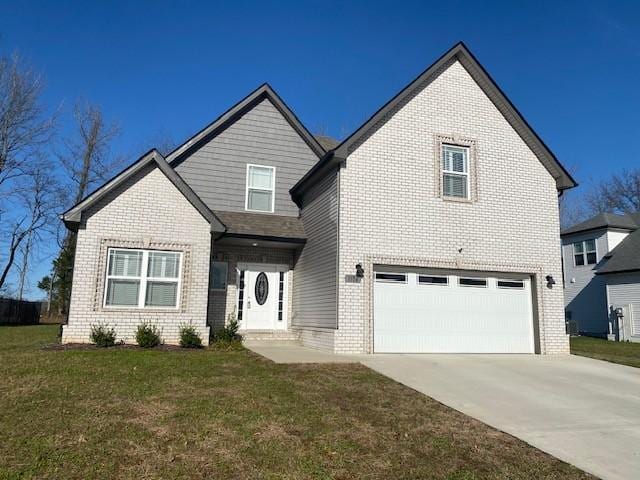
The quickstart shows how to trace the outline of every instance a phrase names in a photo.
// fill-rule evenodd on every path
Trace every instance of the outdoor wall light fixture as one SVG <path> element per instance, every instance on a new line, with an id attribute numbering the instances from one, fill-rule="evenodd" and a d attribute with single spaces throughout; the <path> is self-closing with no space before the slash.
<path id="1" fill-rule="evenodd" d="M 364 276 L 364 270 L 361 264 L 359 263 L 357 264 L 356 265 L 356 277 L 361 278 L 365 277 Z"/>
<path id="2" fill-rule="evenodd" d="M 552 288 L 556 283 L 552 275 L 548 275 L 546 276 L 547 286 L 548 288 Z"/>

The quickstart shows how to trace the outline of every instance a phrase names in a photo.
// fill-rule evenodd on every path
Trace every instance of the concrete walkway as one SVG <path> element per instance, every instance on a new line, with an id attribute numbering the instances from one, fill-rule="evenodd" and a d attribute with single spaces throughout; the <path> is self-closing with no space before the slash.
<path id="1" fill-rule="evenodd" d="M 574 356 L 494 355 L 373 355 L 365 358 L 362 363 L 389 377 L 485 423 L 511 434 L 552 455 L 604 479 L 640 479 L 640 369 Z"/>
<path id="2" fill-rule="evenodd" d="M 286 364 L 309 363 L 358 363 L 362 357 L 339 355 L 324 351 L 305 347 L 295 342 L 289 341 L 259 340 L 248 340 L 243 342 L 243 345 L 250 350 L 271 360 L 276 363 Z"/>

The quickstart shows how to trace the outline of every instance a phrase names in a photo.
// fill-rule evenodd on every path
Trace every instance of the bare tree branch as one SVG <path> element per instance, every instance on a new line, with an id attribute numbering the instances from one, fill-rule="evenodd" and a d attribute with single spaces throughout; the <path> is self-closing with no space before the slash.
<path id="1" fill-rule="evenodd" d="M 48 169 L 43 168 L 37 168 L 29 176 L 28 185 L 21 188 L 16 196 L 18 202 L 17 206 L 25 215 L 15 221 L 11 230 L 11 239 L 8 245 L 5 260 L 0 277 L 0 289 L 2 288 L 15 261 L 19 249 L 25 240 L 29 241 L 40 239 L 39 235 L 45 227 L 55 221 L 54 197 L 53 192 L 54 184 L 51 180 Z M 24 265 L 25 270 L 28 265 Z"/>
<path id="2" fill-rule="evenodd" d="M 69 198 L 67 204 L 74 204 L 82 200 L 95 184 L 105 181 L 124 159 L 113 157 L 110 151 L 110 145 L 112 141 L 119 133 L 119 127 L 115 124 L 105 122 L 100 108 L 83 101 L 79 101 L 74 108 L 74 117 L 77 128 L 76 137 L 64 141 L 66 151 L 58 156 L 61 163 L 67 172 L 68 178 L 74 185 L 71 198 Z"/>
<path id="3" fill-rule="evenodd" d="M 640 168 L 629 170 L 625 170 L 619 174 L 614 174 L 608 179 L 596 184 L 592 190 L 587 193 L 586 197 L 586 201 L 593 212 L 601 212 L 629 213 L 640 211 Z"/>
<path id="4" fill-rule="evenodd" d="M 49 141 L 53 132 L 54 118 L 46 118 L 43 106 L 40 101 L 43 85 L 42 78 L 31 69 L 25 66 L 18 56 L 10 58 L 0 58 L 0 185 L 25 173 L 28 168 L 29 158 L 33 153 L 35 149 Z"/>

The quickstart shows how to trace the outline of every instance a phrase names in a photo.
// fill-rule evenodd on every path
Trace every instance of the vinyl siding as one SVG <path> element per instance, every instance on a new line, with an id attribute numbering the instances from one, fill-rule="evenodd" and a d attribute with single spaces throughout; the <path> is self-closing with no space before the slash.
<path id="1" fill-rule="evenodd" d="M 640 273 L 632 273 L 628 274 L 618 274 L 604 275 L 607 284 L 610 307 L 616 308 L 631 304 L 632 306 L 632 321 L 631 336 L 635 337 L 636 341 L 640 341 Z"/>
<path id="2" fill-rule="evenodd" d="M 294 271 L 293 308 L 293 325 L 297 327 L 314 327 L 337 328 L 337 242 L 338 235 L 337 224 L 338 220 L 337 195 L 338 172 L 334 172 L 326 177 L 309 191 L 305 196 L 301 217 L 307 237 L 307 242 L 297 260 Z"/>
<path id="3" fill-rule="evenodd" d="M 608 250 L 610 251 L 612 250 L 629 235 L 629 231 L 607 231 L 607 240 Z"/>
<path id="4" fill-rule="evenodd" d="M 319 159 L 269 100 L 265 99 L 245 114 L 225 130 L 185 158 L 176 163 L 175 169 L 208 206 L 213 210 L 236 211 L 245 211 L 246 180 L 247 164 L 255 164 L 276 167 L 275 205 L 274 214 L 281 215 L 298 216 L 298 208 L 290 198 L 289 190 Z"/>
<path id="5" fill-rule="evenodd" d="M 581 233 L 562 238 L 562 250 L 564 274 L 564 286 L 565 310 L 571 313 L 571 319 L 577 322 L 579 332 L 583 333 L 600 335 L 606 333 L 608 329 L 608 317 L 606 300 L 605 281 L 603 277 L 595 275 L 596 267 L 600 265 L 604 256 L 608 252 L 606 230 Z M 596 238 L 597 265 L 574 266 L 573 249 L 573 243 Z"/>

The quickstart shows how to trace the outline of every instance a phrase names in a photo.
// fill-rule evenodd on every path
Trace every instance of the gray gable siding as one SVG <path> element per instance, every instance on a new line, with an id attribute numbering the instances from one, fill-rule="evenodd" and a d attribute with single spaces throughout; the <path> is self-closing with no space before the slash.
<path id="1" fill-rule="evenodd" d="M 334 171 L 311 188 L 305 195 L 301 217 L 307 237 L 307 242 L 297 260 L 294 271 L 293 287 L 293 314 L 292 325 L 296 327 L 304 327 L 337 328 L 337 257 L 338 235 L 338 196 L 337 191 L 338 174 Z"/>
<path id="2" fill-rule="evenodd" d="M 247 164 L 256 164 L 276 167 L 276 185 L 274 215 L 298 216 L 298 208 L 290 197 L 289 190 L 317 161 L 316 155 L 269 100 L 264 99 L 225 130 L 176 164 L 175 169 L 188 184 L 200 197 L 210 209 L 237 212 L 245 211 L 246 178 Z"/>
<path id="3" fill-rule="evenodd" d="M 600 335 L 606 333 L 608 329 L 608 318 L 606 300 L 605 282 L 602 276 L 595 275 L 597 267 L 601 265 L 604 257 L 608 251 L 606 230 L 601 230 L 567 235 L 562 238 L 562 249 L 564 276 L 565 311 L 571 312 L 571 319 L 577 322 L 578 328 L 581 333 L 596 334 Z M 573 243 L 596 238 L 597 265 L 574 266 L 573 249 Z"/>

